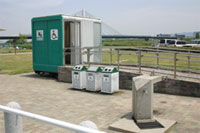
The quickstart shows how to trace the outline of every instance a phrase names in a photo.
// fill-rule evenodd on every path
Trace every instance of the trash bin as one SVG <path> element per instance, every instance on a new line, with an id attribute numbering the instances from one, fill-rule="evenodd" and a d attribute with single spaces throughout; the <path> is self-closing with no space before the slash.
<path id="1" fill-rule="evenodd" d="M 105 67 L 102 72 L 101 75 L 102 73 L 102 79 L 101 92 L 105 93 L 109 93 L 111 94 L 115 92 L 119 91 L 119 73 L 117 69 L 118 68 L 112 67 Z"/>
<path id="2" fill-rule="evenodd" d="M 87 69 L 86 74 L 86 81 L 87 79 L 86 86 L 86 90 L 91 91 L 99 91 L 101 88 L 101 73 L 99 73 L 103 70 L 99 67 L 97 66 L 91 66 Z"/>
<path id="3" fill-rule="evenodd" d="M 72 88 L 78 89 L 82 89 L 86 88 L 86 72 L 87 68 L 85 66 L 81 65 L 75 65 L 77 66 L 73 67 L 72 74 Z"/>

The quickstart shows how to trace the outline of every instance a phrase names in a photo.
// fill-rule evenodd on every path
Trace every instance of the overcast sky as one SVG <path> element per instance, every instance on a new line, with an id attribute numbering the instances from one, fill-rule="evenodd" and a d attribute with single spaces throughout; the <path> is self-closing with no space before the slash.
<path id="1" fill-rule="evenodd" d="M 0 0 L 0 28 L 6 29 L 6 31 L 0 33 L 0 35 L 17 35 L 20 33 L 27 34 L 31 34 L 31 18 L 39 16 L 51 15 L 56 14 L 73 14 L 79 11 L 84 8 L 89 12 L 95 16 L 101 19 L 106 23 L 111 26 L 118 31 L 123 34 L 138 35 L 155 35 L 161 33 L 174 33 L 187 32 L 200 31 L 200 0 Z"/>

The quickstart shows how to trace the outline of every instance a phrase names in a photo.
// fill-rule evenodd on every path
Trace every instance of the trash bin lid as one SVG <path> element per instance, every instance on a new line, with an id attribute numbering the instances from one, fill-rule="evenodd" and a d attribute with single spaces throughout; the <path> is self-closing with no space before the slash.
<path id="1" fill-rule="evenodd" d="M 102 72 L 103 73 L 114 73 L 118 72 L 118 69 L 114 67 L 105 67 Z"/>
<path id="2" fill-rule="evenodd" d="M 73 71 L 86 71 L 88 69 L 83 65 L 77 65 L 73 67 Z"/>
<path id="3" fill-rule="evenodd" d="M 90 66 L 87 70 L 87 72 L 101 72 L 102 71 L 101 67 L 95 66 Z"/>

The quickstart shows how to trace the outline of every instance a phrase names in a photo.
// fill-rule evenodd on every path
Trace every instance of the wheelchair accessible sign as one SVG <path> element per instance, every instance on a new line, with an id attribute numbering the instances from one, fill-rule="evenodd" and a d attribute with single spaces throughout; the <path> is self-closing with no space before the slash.
<path id="1" fill-rule="evenodd" d="M 58 29 L 51 29 L 50 34 L 51 32 L 50 36 L 51 34 L 51 40 L 58 40 Z"/>
<path id="2" fill-rule="evenodd" d="M 36 30 L 36 37 L 38 41 L 42 41 L 44 37 L 43 30 Z"/>

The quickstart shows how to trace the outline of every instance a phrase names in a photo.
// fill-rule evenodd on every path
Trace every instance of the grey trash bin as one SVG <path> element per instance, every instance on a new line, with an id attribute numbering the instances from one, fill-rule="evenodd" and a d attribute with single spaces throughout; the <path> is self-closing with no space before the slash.
<path id="1" fill-rule="evenodd" d="M 119 70 L 118 72 L 117 68 L 113 67 L 105 67 L 102 71 L 101 75 L 102 79 L 101 92 L 104 93 L 109 93 L 111 94 L 115 92 L 119 91 Z"/>
<path id="2" fill-rule="evenodd" d="M 99 67 L 97 66 L 91 66 L 87 69 L 86 74 L 86 81 L 87 79 L 86 84 L 86 90 L 91 91 L 99 91 L 101 88 L 101 73 L 99 73 L 103 70 Z"/>
<path id="3" fill-rule="evenodd" d="M 73 67 L 72 74 L 72 88 L 78 89 L 82 89 L 86 88 L 86 72 L 87 68 L 85 66 L 81 65 L 75 65 L 77 66 Z"/>

